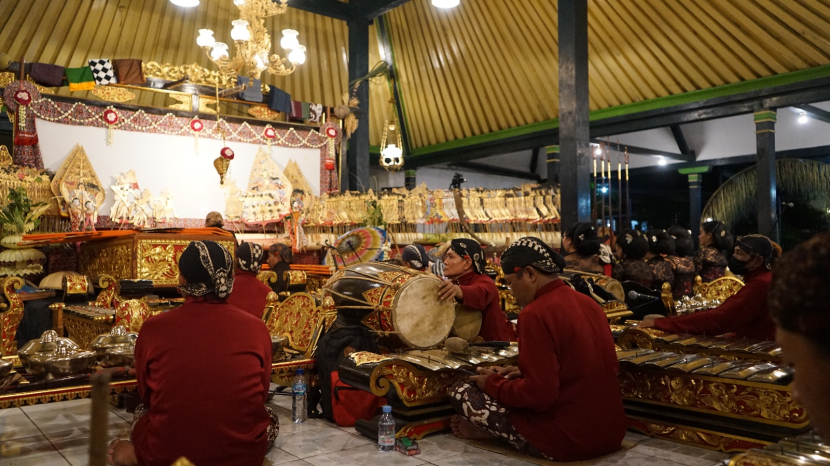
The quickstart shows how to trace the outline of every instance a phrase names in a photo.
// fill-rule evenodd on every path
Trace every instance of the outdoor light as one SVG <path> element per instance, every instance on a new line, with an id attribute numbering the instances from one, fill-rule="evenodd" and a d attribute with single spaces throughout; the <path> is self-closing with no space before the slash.
<path id="1" fill-rule="evenodd" d="M 667 163 L 666 159 L 662 157 L 658 157 L 658 164 L 661 166 L 665 166 Z"/>
<path id="2" fill-rule="evenodd" d="M 604 194 L 608 192 L 608 187 L 604 186 L 600 188 L 600 191 Z"/>
<path id="3" fill-rule="evenodd" d="M 199 5 L 200 4 L 200 0 L 170 0 L 173 4 L 178 6 L 185 7 L 195 7 Z"/>
<path id="4" fill-rule="evenodd" d="M 798 123 L 802 124 L 806 124 L 809 120 L 809 118 L 806 113 L 807 112 L 800 112 L 799 115 L 798 119 Z"/>
<path id="5" fill-rule="evenodd" d="M 460 0 L 432 0 L 432 5 L 436 7 L 441 8 L 447 9 L 456 7 L 460 4 Z"/>

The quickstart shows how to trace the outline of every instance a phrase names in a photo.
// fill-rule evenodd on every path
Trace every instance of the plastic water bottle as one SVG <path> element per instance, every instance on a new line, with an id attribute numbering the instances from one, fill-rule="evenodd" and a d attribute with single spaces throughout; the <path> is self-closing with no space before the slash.
<path id="1" fill-rule="evenodd" d="M 395 451 L 395 438 L 396 440 L 395 422 L 391 414 L 391 406 L 385 405 L 383 408 L 383 413 L 378 424 L 378 450 L 381 452 L 388 452 Z"/>
<path id="2" fill-rule="evenodd" d="M 298 368 L 294 377 L 292 389 L 293 394 L 292 419 L 294 423 L 302 423 L 306 421 L 307 417 L 307 382 L 306 382 L 303 368 Z"/>

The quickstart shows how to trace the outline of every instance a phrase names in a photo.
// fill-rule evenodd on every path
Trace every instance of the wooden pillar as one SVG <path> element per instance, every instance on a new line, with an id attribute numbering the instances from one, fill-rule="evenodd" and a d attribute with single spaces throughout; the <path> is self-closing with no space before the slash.
<path id="1" fill-rule="evenodd" d="M 561 165 L 560 160 L 560 146 L 555 145 L 547 147 L 547 185 L 556 186 L 560 183 L 560 169 Z"/>
<path id="2" fill-rule="evenodd" d="M 356 95 L 360 103 L 359 109 L 358 127 L 349 141 L 345 167 L 342 175 L 341 190 L 352 190 L 365 191 L 369 189 L 369 160 L 370 156 L 369 141 L 369 81 L 360 84 Z M 361 15 L 355 15 L 347 22 L 348 28 L 348 67 L 349 81 L 361 78 L 369 73 L 369 28 L 370 22 Z"/>
<path id="3" fill-rule="evenodd" d="M 701 214 L 702 194 L 701 190 L 702 174 L 711 171 L 711 166 L 698 167 L 679 169 L 679 173 L 688 176 L 689 184 L 689 229 L 692 231 L 691 235 L 696 248 L 698 245 L 698 229 L 701 223 Z"/>
<path id="4" fill-rule="evenodd" d="M 587 0 L 559 0 L 558 9 L 559 47 L 559 88 L 560 102 L 559 123 L 561 202 L 562 228 L 567 228 L 578 222 L 590 220 L 590 157 L 589 134 L 588 63 L 588 29 Z M 549 176 L 549 184 L 554 179 Z"/>
<path id="5" fill-rule="evenodd" d="M 775 125 L 777 117 L 776 110 L 772 109 L 765 109 L 754 114 L 756 130 L 757 162 L 757 194 L 758 233 L 767 236 L 774 241 L 779 242 L 779 226 L 777 204 L 776 169 L 775 134 Z"/>

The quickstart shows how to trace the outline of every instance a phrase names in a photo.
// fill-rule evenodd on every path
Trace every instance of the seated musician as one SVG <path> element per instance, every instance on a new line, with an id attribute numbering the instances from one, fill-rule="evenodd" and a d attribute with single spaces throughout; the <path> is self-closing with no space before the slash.
<path id="1" fill-rule="evenodd" d="M 651 230 L 646 234 L 649 247 L 645 257 L 646 262 L 651 269 L 653 279 L 650 288 L 657 290 L 661 290 L 664 283 L 668 283 L 673 284 L 675 278 L 673 270 L 672 263 L 667 256 L 673 253 L 675 248 L 675 242 L 667 232 L 663 230 Z"/>
<path id="2" fill-rule="evenodd" d="M 277 275 L 277 280 L 273 286 L 273 291 L 279 293 L 287 291 L 289 283 L 284 279 L 284 273 L 290 270 L 290 265 L 293 260 L 293 252 L 290 246 L 280 243 L 275 243 L 270 246 L 267 261 L 270 270 L 274 271 Z"/>
<path id="3" fill-rule="evenodd" d="M 781 252 L 780 247 L 766 237 L 758 234 L 741 237 L 737 240 L 733 255 L 729 259 L 729 268 L 735 273 L 744 277 L 745 286 L 719 306 L 713 309 L 688 315 L 648 320 L 641 323 L 640 327 L 651 327 L 668 332 L 714 335 L 734 333 L 739 337 L 745 337 L 771 341 L 775 336 L 775 327 L 768 311 L 767 296 L 772 276 L 771 269 Z"/>
<path id="4" fill-rule="evenodd" d="M 827 278 L 830 274 L 830 233 L 823 233 L 812 238 L 781 257 L 773 272 L 769 292 L 769 308 L 773 319 L 777 326 L 776 338 L 783 350 L 782 358 L 785 363 L 793 365 L 796 370 L 793 393 L 799 402 L 809 411 L 811 423 L 825 440 L 830 436 L 830 305 L 830 288 L 827 283 Z"/>
<path id="5" fill-rule="evenodd" d="M 562 250 L 565 252 L 564 257 L 567 262 L 567 269 L 596 274 L 602 274 L 604 270 L 603 264 L 600 258 L 601 248 L 601 242 L 598 237 L 596 228 L 589 223 L 582 222 L 577 224 L 565 231 L 562 237 Z"/>
<path id="6" fill-rule="evenodd" d="M 648 241 L 641 232 L 631 229 L 625 229 L 617 236 L 615 248 L 615 254 L 620 262 L 613 266 L 612 278 L 621 281 L 633 281 L 650 288 L 653 283 L 653 274 L 649 265 L 643 260 L 649 249 Z"/>
<path id="7" fill-rule="evenodd" d="M 256 278 L 260 271 L 262 262 L 263 250 L 259 244 L 244 241 L 236 250 L 236 261 L 237 265 L 234 275 L 234 286 L 233 291 L 228 298 L 228 303 L 240 308 L 257 318 L 262 318 L 266 303 L 266 296 L 273 290 Z"/>
<path id="8" fill-rule="evenodd" d="M 269 334 L 264 322 L 225 302 L 233 287 L 232 258 L 225 248 L 213 241 L 194 241 L 187 246 L 179 258 L 180 291 L 185 297 L 185 305 L 147 320 L 142 327 L 135 349 L 135 366 L 139 393 L 144 403 L 136 408 L 131 441 L 115 440 L 111 443 L 108 460 L 110 464 L 123 465 L 169 466 L 183 456 L 196 465 L 261 465 L 279 430 L 277 414 L 265 406 L 270 383 L 272 353 Z"/>
<path id="9" fill-rule="evenodd" d="M 618 366 L 614 345 L 605 314 L 594 300 L 570 288 L 558 276 L 566 265 L 565 260 L 537 237 L 524 237 L 513 243 L 501 256 L 502 267 L 513 294 L 523 309 L 519 315 L 519 367 L 478 368 L 479 375 L 470 377 L 470 381 L 459 381 L 451 388 L 451 402 L 458 414 L 452 420 L 452 431 L 459 438 L 497 438 L 506 441 L 523 453 L 562 462 L 586 460 L 617 451 L 626 432 L 625 417 L 617 378 Z"/>
<path id="10" fill-rule="evenodd" d="M 419 244 L 414 244 L 406 246 L 401 256 L 401 259 L 406 267 L 421 271 L 427 271 L 430 265 L 430 261 L 427 252 L 423 246 Z"/>
<path id="11" fill-rule="evenodd" d="M 439 290 L 439 297 L 444 300 L 453 299 L 471 309 L 478 310 L 482 313 L 482 321 L 480 335 L 485 341 L 515 341 L 516 337 L 513 329 L 500 305 L 499 295 L 494 280 L 484 274 L 486 264 L 483 251 L 477 241 L 470 239 L 453 239 L 450 244 L 444 256 L 444 275 L 450 280 L 445 280 Z"/>

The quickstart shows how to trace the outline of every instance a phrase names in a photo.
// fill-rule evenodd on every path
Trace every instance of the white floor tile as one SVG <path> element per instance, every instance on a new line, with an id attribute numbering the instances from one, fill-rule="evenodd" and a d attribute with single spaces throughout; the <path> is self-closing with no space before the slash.
<path id="1" fill-rule="evenodd" d="M 705 449 L 684 445 L 679 443 L 656 439 L 650 439 L 639 444 L 632 449 L 633 452 L 666 460 L 686 466 L 710 466 L 714 460 L 705 457 L 710 451 Z M 725 459 L 728 455 L 723 455 L 721 459 Z"/>
<path id="2" fill-rule="evenodd" d="M 54 417 L 57 412 L 70 413 L 78 415 L 89 415 L 91 404 L 91 399 L 81 399 L 77 400 L 65 401 L 23 407 L 20 409 L 33 420 L 44 417 Z"/>
<path id="3" fill-rule="evenodd" d="M 52 452 L 34 457 L 16 458 L 9 458 L 0 456 L 0 463 L 4 466 L 70 466 L 70 464 L 59 452 Z"/>
<path id="4" fill-rule="evenodd" d="M 15 460 L 15 461 L 25 459 L 38 457 L 58 452 L 47 438 L 42 435 L 0 441 L 0 464 L 6 465 L 8 461 Z"/>
<path id="5" fill-rule="evenodd" d="M 467 445 L 466 441 L 456 438 L 450 433 L 438 434 L 430 435 L 418 441 L 419 447 L 422 452 L 414 457 L 432 463 L 454 456 L 465 453 L 479 453 L 483 450 Z"/>
<path id="6" fill-rule="evenodd" d="M 621 452 L 606 459 L 596 465 L 597 466 L 609 466 L 613 465 L 622 466 L 640 466 L 644 465 L 655 466 L 676 466 L 679 464 L 662 458 L 650 456 L 629 450 L 627 451 Z"/>
<path id="7" fill-rule="evenodd" d="M 311 432 L 299 432 L 292 434 L 278 437 L 275 446 L 301 459 L 333 452 L 337 452 L 363 445 L 374 443 L 364 437 L 350 434 L 334 428 L 325 427 L 319 430 Z"/>
<path id="8" fill-rule="evenodd" d="M 61 453 L 68 462 L 73 466 L 87 466 L 89 463 L 89 450 L 88 446 L 80 448 L 66 451 L 61 451 Z"/>
<path id="9" fill-rule="evenodd" d="M 533 466 L 533 463 L 523 461 L 500 454 L 480 450 L 473 452 L 469 452 L 434 461 L 431 463 L 440 466 L 478 466 L 484 464 L 491 466 Z"/>
<path id="10" fill-rule="evenodd" d="M 378 452 L 376 444 L 371 444 L 358 447 L 310 457 L 304 458 L 304 460 L 316 466 L 372 466 L 403 465 L 411 466 L 424 464 L 424 461 L 416 456 L 406 456 L 397 452 Z"/>
<path id="11" fill-rule="evenodd" d="M 36 436 L 41 435 L 40 431 L 32 421 L 18 408 L 4 409 L 0 410 L 0 441 L 6 441 L 14 439 Z"/>
<path id="12" fill-rule="evenodd" d="M 278 448 L 275 447 L 270 449 L 266 456 L 263 466 L 271 466 L 282 465 L 286 463 L 290 463 L 299 459 L 295 456 L 290 454 Z"/>

